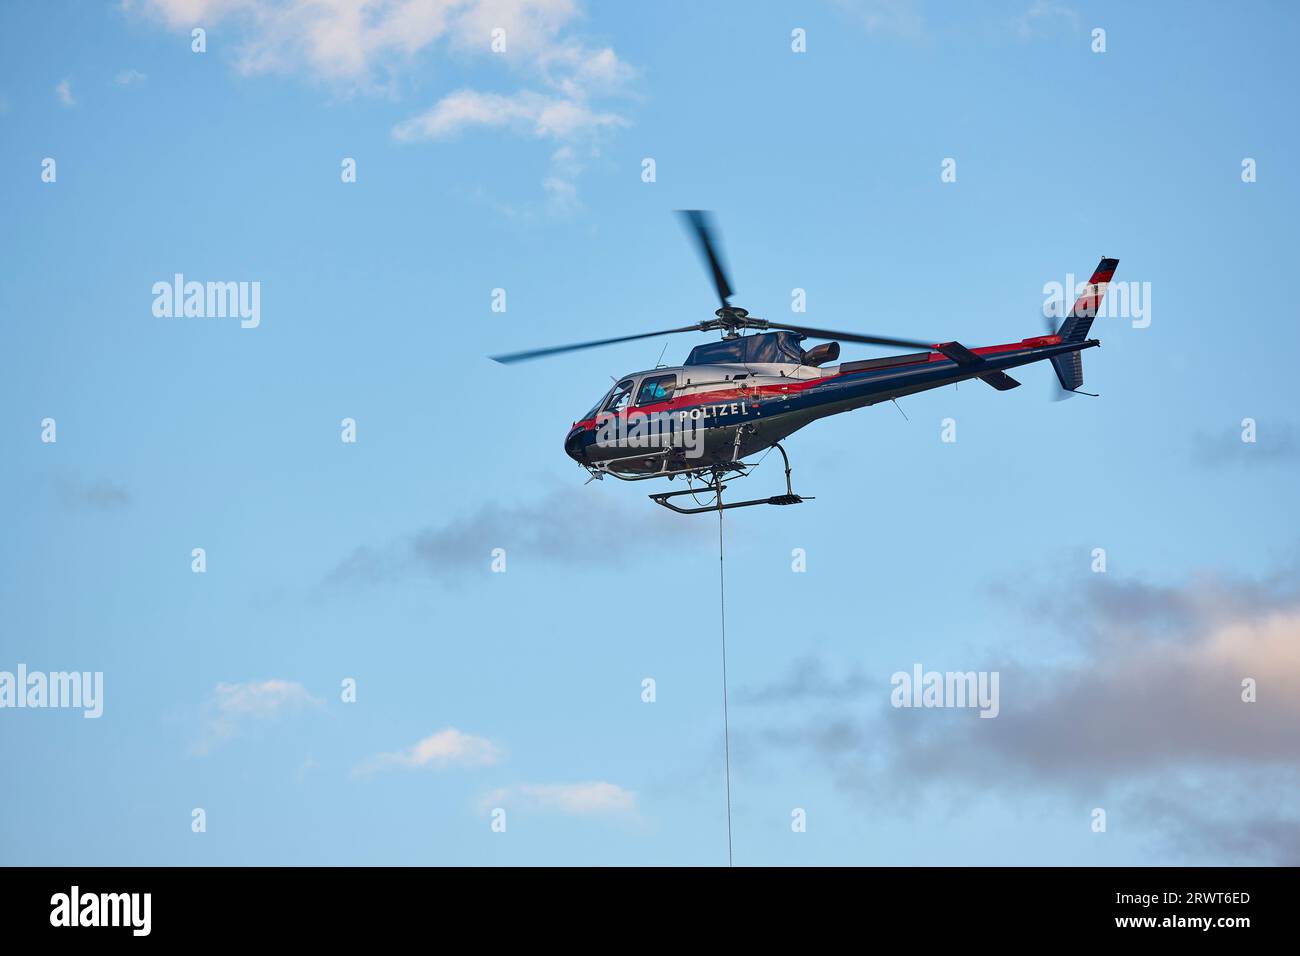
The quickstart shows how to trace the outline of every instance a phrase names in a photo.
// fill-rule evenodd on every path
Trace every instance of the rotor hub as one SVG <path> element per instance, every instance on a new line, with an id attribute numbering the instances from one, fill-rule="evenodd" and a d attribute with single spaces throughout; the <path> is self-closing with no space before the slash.
<path id="1" fill-rule="evenodd" d="M 709 325 L 724 331 L 724 339 L 730 339 L 739 337 L 739 331 L 746 328 L 758 327 L 758 320 L 749 319 L 747 310 L 734 306 L 726 305 L 715 311 L 715 321 Z"/>

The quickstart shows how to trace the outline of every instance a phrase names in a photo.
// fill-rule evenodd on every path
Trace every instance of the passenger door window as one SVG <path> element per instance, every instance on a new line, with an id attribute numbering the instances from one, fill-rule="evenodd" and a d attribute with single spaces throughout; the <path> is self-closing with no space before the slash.
<path id="1" fill-rule="evenodd" d="M 676 374 L 649 376 L 642 381 L 636 402 L 638 406 L 652 404 L 669 400 L 675 388 L 677 378 Z"/>

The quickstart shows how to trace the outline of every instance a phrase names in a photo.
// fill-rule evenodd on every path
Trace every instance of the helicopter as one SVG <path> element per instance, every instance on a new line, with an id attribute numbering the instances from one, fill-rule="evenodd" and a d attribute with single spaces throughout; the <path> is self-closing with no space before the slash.
<path id="1" fill-rule="evenodd" d="M 970 349 L 956 341 L 929 343 L 917 340 L 819 329 L 755 317 L 731 303 L 734 293 L 722 260 L 712 218 L 700 209 L 680 212 L 709 272 L 720 303 L 712 318 L 682 327 L 493 356 L 498 363 L 509 364 L 584 349 L 680 333 L 721 331 L 721 340 L 693 347 L 681 367 L 659 367 L 622 376 L 568 431 L 563 450 L 595 480 L 609 476 L 628 481 L 684 477 L 688 488 L 649 495 L 656 504 L 685 515 L 758 505 L 795 505 L 811 499 L 793 493 L 789 457 L 780 442 L 818 419 L 975 378 L 1002 392 L 1021 385 L 1005 370 L 1041 361 L 1050 361 L 1064 392 L 1084 394 L 1081 351 L 1101 344 L 1087 335 L 1119 260 L 1103 257 L 1061 324 L 1053 331 L 1012 343 Z M 786 493 L 764 498 L 723 502 L 728 476 L 745 477 L 756 465 L 745 460 L 775 447 L 785 462 Z M 838 364 L 842 341 L 912 351 Z M 674 499 L 691 495 L 697 507 L 682 507 Z M 700 505 L 698 493 L 713 494 L 713 503 Z M 809 349 L 802 348 L 805 339 L 825 340 Z"/>

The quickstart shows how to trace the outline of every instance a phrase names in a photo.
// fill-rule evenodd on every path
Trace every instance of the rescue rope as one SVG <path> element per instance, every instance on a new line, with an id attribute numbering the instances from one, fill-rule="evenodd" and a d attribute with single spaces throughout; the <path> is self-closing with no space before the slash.
<path id="1" fill-rule="evenodd" d="M 728 865 L 732 867 L 732 825 L 728 711 L 726 639 L 725 588 L 723 537 L 723 517 L 721 476 L 718 476 L 716 489 L 719 521 L 719 569 L 721 642 L 724 726 L 724 740 L 727 822 Z"/>

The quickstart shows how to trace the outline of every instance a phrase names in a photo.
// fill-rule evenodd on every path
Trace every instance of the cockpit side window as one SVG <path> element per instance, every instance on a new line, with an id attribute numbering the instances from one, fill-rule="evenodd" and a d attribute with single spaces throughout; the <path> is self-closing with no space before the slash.
<path id="1" fill-rule="evenodd" d="M 658 376 L 649 376 L 642 380 L 638 393 L 636 404 L 640 406 L 666 401 L 671 397 L 675 388 L 677 378 L 676 373 Z"/>
<path id="2" fill-rule="evenodd" d="M 604 411 L 609 412 L 619 411 L 627 405 L 630 398 L 634 382 L 631 378 L 618 383 L 604 407 Z"/>

